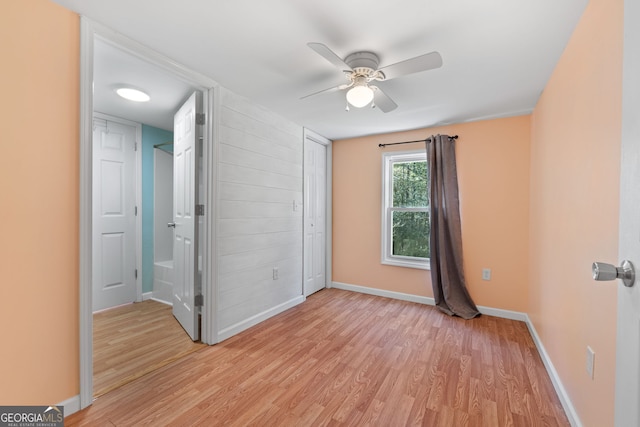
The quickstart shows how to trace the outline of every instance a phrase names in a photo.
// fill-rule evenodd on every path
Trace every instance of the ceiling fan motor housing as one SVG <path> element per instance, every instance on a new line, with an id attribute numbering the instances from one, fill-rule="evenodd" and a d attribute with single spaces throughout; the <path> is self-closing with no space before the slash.
<path id="1" fill-rule="evenodd" d="M 378 56 L 371 52 L 357 52 L 351 54 L 345 58 L 344 62 L 348 65 L 355 70 L 358 68 L 366 68 L 370 69 L 374 71 L 378 69 L 379 60 Z"/>

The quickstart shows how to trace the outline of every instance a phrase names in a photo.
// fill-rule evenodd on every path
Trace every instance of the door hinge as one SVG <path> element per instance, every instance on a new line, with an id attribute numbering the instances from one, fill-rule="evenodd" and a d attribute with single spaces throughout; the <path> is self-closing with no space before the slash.
<path id="1" fill-rule="evenodd" d="M 137 216 L 138 214 L 138 208 L 136 205 L 134 208 L 134 216 Z"/>
<path id="2" fill-rule="evenodd" d="M 206 115 L 203 113 L 197 113 L 196 116 L 196 124 L 199 125 L 204 125 L 206 122 Z"/>
<path id="3" fill-rule="evenodd" d="M 134 271 L 134 278 L 137 279 L 138 277 L 138 271 L 136 268 Z"/>
<path id="4" fill-rule="evenodd" d="M 197 296 L 196 294 L 194 301 L 194 305 L 197 307 L 202 307 L 204 302 L 204 299 L 202 294 L 198 294 Z"/>
<path id="5" fill-rule="evenodd" d="M 204 205 L 200 204 L 197 204 L 196 207 L 195 211 L 197 216 L 204 216 L 205 214 L 205 209 Z"/>
<path id="6" fill-rule="evenodd" d="M 138 143 L 136 142 L 134 142 L 134 151 L 137 151 L 138 145 Z"/>

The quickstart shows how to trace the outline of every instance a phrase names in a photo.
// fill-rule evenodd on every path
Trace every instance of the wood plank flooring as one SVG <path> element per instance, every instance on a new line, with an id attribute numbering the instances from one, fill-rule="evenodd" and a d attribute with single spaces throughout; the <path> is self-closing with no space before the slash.
<path id="1" fill-rule="evenodd" d="M 90 407 L 67 418 L 64 425 L 119 426 L 149 425 L 196 426 L 288 426 L 362 425 L 381 426 L 425 425 L 433 426 L 565 426 L 569 424 L 525 324 L 520 322 L 484 316 L 467 321 L 442 314 L 433 307 L 328 288 L 310 296 L 306 302 L 260 324 L 217 345 L 204 348 L 101 397 Z"/>
<path id="2" fill-rule="evenodd" d="M 194 343 L 173 316 L 171 306 L 151 300 L 138 303 L 130 304 L 99 312 L 93 315 L 93 341 L 94 397 L 100 396 L 133 380 L 206 346 L 200 343 Z"/>

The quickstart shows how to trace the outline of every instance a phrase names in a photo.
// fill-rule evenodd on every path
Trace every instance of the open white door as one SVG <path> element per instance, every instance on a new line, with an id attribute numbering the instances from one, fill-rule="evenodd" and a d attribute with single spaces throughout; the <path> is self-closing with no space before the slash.
<path id="1" fill-rule="evenodd" d="M 326 287 L 326 235 L 327 221 L 326 217 L 327 189 L 327 160 L 327 146 L 305 136 L 304 145 L 304 262 L 303 268 L 304 282 L 304 295 L 308 296 Z"/>
<path id="2" fill-rule="evenodd" d="M 135 176 L 135 155 L 136 127 L 96 117 L 93 121 L 93 186 L 92 219 L 93 223 L 92 252 L 93 278 L 92 276 L 93 300 L 93 312 L 136 301 L 137 292 L 136 285 L 137 274 L 136 269 Z"/>
<path id="3" fill-rule="evenodd" d="M 201 126 L 196 123 L 200 113 L 202 102 L 200 93 L 195 91 L 175 115 L 174 120 L 174 174 L 173 223 L 168 224 L 174 228 L 173 258 L 174 262 L 173 314 L 193 340 L 199 340 L 198 308 L 196 302 L 198 242 L 198 223 L 196 215 L 196 210 L 198 190 L 198 172 L 197 163 L 200 156 L 199 143 Z"/>
<path id="4" fill-rule="evenodd" d="M 637 277 L 634 287 L 626 287 L 618 280 L 618 302 L 616 360 L 615 410 L 615 426 L 640 426 L 640 347 L 640 270 L 640 142 L 640 96 L 640 28 L 637 24 L 640 19 L 640 3 L 634 0 L 625 0 L 624 5 L 623 102 L 622 115 L 621 172 L 620 192 L 619 261 L 626 259 L 634 264 Z"/>

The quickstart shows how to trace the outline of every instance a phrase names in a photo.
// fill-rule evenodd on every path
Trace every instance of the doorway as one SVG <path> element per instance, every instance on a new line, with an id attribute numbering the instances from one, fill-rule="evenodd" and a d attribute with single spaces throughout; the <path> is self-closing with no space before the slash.
<path id="1" fill-rule="evenodd" d="M 93 401 L 93 313 L 92 264 L 93 246 L 91 224 L 93 210 L 91 204 L 92 198 L 91 178 L 93 174 L 92 147 L 93 113 L 99 109 L 108 113 L 114 113 L 97 106 L 102 105 L 98 88 L 94 91 L 95 78 L 100 72 L 100 64 L 94 61 L 94 49 L 96 44 L 103 43 L 121 50 L 137 61 L 141 61 L 188 87 L 191 92 L 197 91 L 202 94 L 203 116 L 205 123 L 202 127 L 201 138 L 204 155 L 200 166 L 202 173 L 206 174 L 210 163 L 213 122 L 213 103 L 216 90 L 214 82 L 188 70 L 144 47 L 85 18 L 81 18 L 81 156 L 80 160 L 81 178 L 80 201 L 81 206 L 80 225 L 81 244 L 80 259 L 80 316 L 80 404 L 81 408 L 87 407 Z M 206 344 L 215 343 L 215 336 L 212 332 L 215 307 L 208 303 L 207 295 L 212 295 L 213 281 L 209 280 L 211 270 L 206 256 L 202 256 L 201 268 L 203 302 L 202 319 L 203 326 L 202 342 Z M 205 255 L 210 249 L 208 244 L 212 230 L 210 217 L 200 217 L 203 235 L 208 238 L 201 238 L 200 253 Z M 200 195 L 205 207 L 211 199 L 211 191 L 205 178 L 201 182 Z M 130 116 L 123 107 L 117 111 L 117 116 Z M 135 119 L 136 122 L 145 123 L 146 119 Z M 143 299 L 138 294 L 137 301 Z"/>
<path id="2" fill-rule="evenodd" d="M 159 120 L 159 125 L 170 129 L 161 129 L 139 121 L 147 120 L 143 115 L 127 112 L 137 122 L 94 111 L 93 126 L 93 246 L 92 268 L 93 274 L 93 397 L 97 397 L 198 349 L 199 333 L 193 319 L 189 325 L 179 318 L 184 301 L 177 305 L 173 296 L 178 285 L 186 285 L 180 280 L 175 280 L 162 270 L 173 273 L 174 239 L 165 240 L 167 224 L 173 221 L 175 200 L 195 200 L 195 189 L 178 185 L 178 198 L 173 197 L 174 180 L 159 183 L 163 188 L 156 188 L 155 178 L 163 175 L 176 176 L 173 172 L 173 151 L 169 161 L 151 163 L 155 158 L 156 145 L 173 143 L 176 129 L 184 128 L 183 99 L 185 95 L 178 94 L 169 106 L 168 117 L 174 109 L 176 120 Z M 116 48 L 97 39 L 94 51 L 94 88 L 112 87 L 111 80 L 133 82 L 165 79 L 151 91 L 155 97 L 163 96 L 164 88 L 174 84 L 163 77 L 154 77 L 154 72 Z M 112 114 L 122 114 L 117 93 L 97 89 L 93 105 Z M 152 219 L 156 212 L 154 200 L 156 195 L 167 199 L 169 219 L 164 222 L 164 230 L 154 226 Z M 184 171 L 181 181 L 195 182 L 196 168 L 191 167 Z M 169 290 L 169 299 L 164 296 L 165 289 L 154 289 L 158 275 Z M 194 101 L 197 91 L 189 95 L 188 110 L 195 114 L 196 106 Z M 199 154 L 193 150 L 193 165 L 197 163 Z M 198 316 L 195 307 L 191 307 L 192 318 Z M 126 76 L 114 76 L 126 68 Z M 185 228 L 181 226 L 173 233 L 168 229 L 170 236 Z M 141 266 L 151 260 L 154 266 Z M 184 193 L 190 191 L 192 196 L 184 197 Z M 196 139 L 192 134 L 192 149 Z M 191 242 L 196 230 L 193 226 Z M 192 247 L 192 255 L 198 252 Z M 194 89 L 185 86 L 185 91 Z"/>

